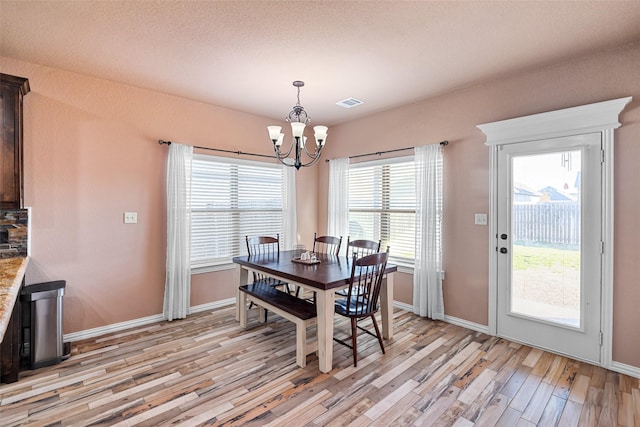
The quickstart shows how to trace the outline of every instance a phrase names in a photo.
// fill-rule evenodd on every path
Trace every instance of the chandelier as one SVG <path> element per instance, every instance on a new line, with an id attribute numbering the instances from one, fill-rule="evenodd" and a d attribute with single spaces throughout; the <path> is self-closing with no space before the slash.
<path id="1" fill-rule="evenodd" d="M 275 154 L 279 161 L 286 166 L 292 166 L 298 169 L 304 166 L 312 166 L 319 160 L 327 137 L 327 126 L 314 126 L 315 146 L 313 149 L 309 149 L 306 137 L 303 135 L 305 127 L 311 120 L 304 109 L 300 104 L 300 87 L 304 86 L 304 81 L 294 81 L 292 86 L 297 87 L 297 102 L 289 114 L 284 120 L 291 124 L 293 139 L 289 148 L 285 153 L 282 148 L 284 140 L 284 133 L 281 132 L 281 126 L 268 126 L 269 137 L 273 143 Z M 304 153 L 309 159 L 307 163 L 303 163 L 302 155 Z M 295 158 L 289 158 L 290 155 L 295 148 Z"/>

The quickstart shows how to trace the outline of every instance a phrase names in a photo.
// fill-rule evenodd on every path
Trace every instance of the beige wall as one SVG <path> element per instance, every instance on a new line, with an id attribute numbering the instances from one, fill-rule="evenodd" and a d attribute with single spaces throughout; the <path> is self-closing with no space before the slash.
<path id="1" fill-rule="evenodd" d="M 445 139 L 451 142 L 444 150 L 444 266 L 446 277 L 444 285 L 445 314 L 483 325 L 488 325 L 488 256 L 489 244 L 488 227 L 474 225 L 474 213 L 489 213 L 489 149 L 484 145 L 485 137 L 475 125 L 526 115 L 628 96 L 635 98 L 620 115 L 622 126 L 615 134 L 615 219 L 614 314 L 613 356 L 615 361 L 640 367 L 640 341 L 637 329 L 640 319 L 640 261 L 638 213 L 640 209 L 640 192 L 637 187 L 640 180 L 640 43 L 580 60 L 513 76 L 384 112 L 362 119 L 331 128 L 326 150 L 326 158 L 336 158 L 356 154 L 435 143 Z M 319 229 L 326 228 L 328 166 L 324 162 L 319 169 L 318 195 Z M 401 277 L 396 295 L 401 302 L 411 303 L 411 281 Z"/>
<path id="2" fill-rule="evenodd" d="M 266 128 L 271 120 L 176 97 L 1 57 L 1 72 L 29 78 L 31 91 L 24 99 L 25 205 L 33 207 L 32 228 L 32 257 L 27 274 L 28 284 L 62 278 L 68 281 L 64 300 L 64 333 L 71 333 L 161 313 L 164 293 L 166 232 L 165 195 L 165 174 L 167 147 L 158 145 L 157 140 L 162 139 L 201 146 L 268 154 L 272 151 Z M 235 296 L 236 270 L 218 272 L 193 276 L 191 306 L 199 305 Z M 317 170 L 311 169 L 298 172 L 298 221 L 300 230 L 311 230 L 300 235 L 301 241 L 311 241 L 317 220 L 316 193 Z M 138 224 L 123 224 L 124 211 L 138 212 Z"/>
<path id="3" fill-rule="evenodd" d="M 197 102 L 0 57 L 1 72 L 29 78 L 32 90 L 25 99 L 25 204 L 33 207 L 33 246 L 28 283 L 65 278 L 68 282 L 64 303 L 64 330 L 70 333 L 161 313 L 164 283 L 165 223 L 164 190 L 166 147 L 157 145 L 157 139 L 228 149 L 270 154 L 265 127 L 270 120 Z M 640 341 L 635 328 L 640 322 L 640 260 L 637 244 L 640 228 L 635 219 L 640 208 L 640 193 L 635 188 L 640 177 L 640 85 L 636 70 L 640 69 L 640 45 L 474 87 L 330 128 L 326 158 L 450 140 L 445 150 L 445 305 L 447 314 L 486 326 L 488 317 L 488 228 L 473 225 L 473 213 L 489 211 L 489 153 L 477 124 L 631 95 L 634 99 L 621 116 L 623 127 L 616 132 L 616 146 L 614 359 L 640 368 Z M 323 162 L 318 167 L 298 172 L 298 241 L 310 245 L 314 230 L 326 231 L 327 164 Z M 235 270 L 193 276 L 192 306 L 234 296 Z M 397 274 L 397 300 L 411 303 L 411 274 Z M 139 224 L 122 224 L 124 211 L 138 211 Z"/>

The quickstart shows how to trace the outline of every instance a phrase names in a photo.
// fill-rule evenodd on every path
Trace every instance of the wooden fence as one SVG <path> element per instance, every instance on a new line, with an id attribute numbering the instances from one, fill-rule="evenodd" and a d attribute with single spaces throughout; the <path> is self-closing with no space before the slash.
<path id="1" fill-rule="evenodd" d="M 526 204 L 514 204 L 512 217 L 513 237 L 514 242 L 572 245 L 580 245 L 580 207 L 578 202 L 550 202 L 546 203 Z"/>

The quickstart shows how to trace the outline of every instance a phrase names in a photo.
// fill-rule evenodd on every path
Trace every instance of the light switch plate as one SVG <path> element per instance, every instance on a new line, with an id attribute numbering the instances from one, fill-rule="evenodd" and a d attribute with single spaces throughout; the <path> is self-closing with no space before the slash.
<path id="1" fill-rule="evenodd" d="M 131 223 L 137 223 L 137 212 L 124 212 L 124 220 L 123 218 L 124 223 L 128 224 Z"/>
<path id="2" fill-rule="evenodd" d="M 475 216 L 475 225 L 487 225 L 487 214 L 476 213 Z"/>

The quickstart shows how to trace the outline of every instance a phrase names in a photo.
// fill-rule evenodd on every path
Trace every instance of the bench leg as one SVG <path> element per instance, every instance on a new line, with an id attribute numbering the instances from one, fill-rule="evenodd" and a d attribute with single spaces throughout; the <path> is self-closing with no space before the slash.
<path id="1" fill-rule="evenodd" d="M 306 321 L 298 320 L 295 322 L 296 326 L 296 361 L 299 366 L 304 368 L 306 365 L 306 358 L 307 350 L 306 352 L 307 342 L 307 328 Z"/>
<path id="2" fill-rule="evenodd" d="M 267 315 L 267 310 L 263 307 L 259 305 L 257 306 L 258 310 L 258 322 L 261 323 L 266 323 Z"/>
<path id="3" fill-rule="evenodd" d="M 238 310 L 237 312 L 239 316 L 240 326 L 245 329 L 247 325 L 247 293 L 239 291 L 238 294 Z"/>

